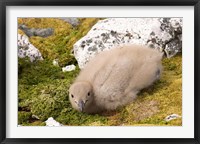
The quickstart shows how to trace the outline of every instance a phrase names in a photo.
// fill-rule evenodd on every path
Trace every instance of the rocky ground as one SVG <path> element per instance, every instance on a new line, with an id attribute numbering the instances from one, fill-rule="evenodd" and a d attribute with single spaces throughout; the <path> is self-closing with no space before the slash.
<path id="1" fill-rule="evenodd" d="M 141 91 L 136 101 L 129 105 L 111 112 L 104 112 L 100 114 L 92 115 L 77 112 L 71 108 L 68 98 L 68 88 L 80 71 L 79 65 L 82 64 L 74 56 L 74 47 L 77 53 L 77 45 L 82 44 L 82 41 L 85 40 L 86 34 L 90 31 L 99 20 L 104 20 L 106 19 L 92 18 L 71 19 L 59 18 L 18 18 L 18 28 L 18 46 L 19 50 L 18 69 L 18 83 L 19 87 L 18 92 L 19 101 L 18 110 L 18 125 L 46 125 L 45 121 L 51 117 L 63 125 L 88 125 L 92 126 L 107 125 L 174 125 L 182 126 L 182 121 L 181 117 L 176 118 L 175 114 L 182 117 L 182 58 L 180 48 L 178 49 L 178 53 L 174 56 L 170 58 L 163 58 L 162 62 L 164 67 L 164 70 L 160 80 L 150 87 Z M 162 50 L 167 49 L 170 43 L 174 43 L 175 41 L 180 44 L 180 38 L 176 35 L 180 35 L 180 25 L 175 24 L 176 32 L 177 33 L 169 32 L 172 36 L 167 41 L 161 42 L 159 39 L 150 41 L 146 40 L 148 42 L 155 43 L 163 48 Z M 74 65 L 76 66 L 75 70 L 63 72 L 62 69 L 69 65 Z M 123 35 L 127 37 L 132 35 L 122 34 L 120 35 L 120 40 L 124 39 L 121 35 Z M 110 37 L 117 32 L 114 31 L 110 31 Z M 164 20 L 165 26 L 171 21 L 168 20 Z M 105 44 L 110 41 L 103 39 Z M 87 50 L 89 49 L 92 42 L 89 43 Z"/>

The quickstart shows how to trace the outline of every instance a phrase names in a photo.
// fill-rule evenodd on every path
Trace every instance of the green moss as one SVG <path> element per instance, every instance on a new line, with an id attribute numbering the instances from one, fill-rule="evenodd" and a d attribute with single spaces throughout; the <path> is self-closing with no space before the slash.
<path id="1" fill-rule="evenodd" d="M 29 123 L 29 119 L 31 118 L 31 112 L 27 112 L 22 111 L 18 112 L 18 124 Z"/>
<path id="2" fill-rule="evenodd" d="M 43 122 L 39 120 L 31 122 L 28 123 L 24 123 L 20 125 L 22 126 L 45 126 L 46 125 L 45 122 Z"/>
<path id="3" fill-rule="evenodd" d="M 99 19 L 95 18 L 81 18 L 79 26 L 74 28 L 62 20 L 50 18 L 18 18 L 18 24 L 25 24 L 29 27 L 38 28 L 45 28 L 52 27 L 55 31 L 53 35 L 47 38 L 35 37 L 30 38 L 31 43 L 37 47 L 41 52 L 45 60 L 31 63 L 28 58 L 18 60 L 18 98 L 19 106 L 18 119 L 20 125 L 38 125 L 42 126 L 46 124 L 44 122 L 47 118 L 52 117 L 64 125 L 91 125 L 95 126 L 110 125 L 140 125 L 144 126 L 155 125 L 182 125 L 182 118 L 166 122 L 164 121 L 165 117 L 174 113 L 182 115 L 182 56 L 179 55 L 169 59 L 165 58 L 162 60 L 164 69 L 160 80 L 150 87 L 141 91 L 138 95 L 136 101 L 126 106 L 110 112 L 105 112 L 100 115 L 90 115 L 78 112 L 73 109 L 68 99 L 68 89 L 80 71 L 78 68 L 74 71 L 68 72 L 62 72 L 62 67 L 71 64 L 78 65 L 73 55 L 70 54 L 74 43 L 84 36 Z M 58 59 L 59 67 L 53 65 L 51 60 Z M 40 120 L 32 120 L 33 115 L 39 116 Z M 23 33 L 19 29 L 19 33 Z"/>
<path id="4" fill-rule="evenodd" d="M 90 115 L 83 113 L 78 112 L 71 108 L 71 107 L 70 103 L 67 108 L 64 108 L 60 114 L 56 119 L 58 121 L 66 125 L 88 125 L 92 123 L 98 121 L 99 123 L 97 124 L 101 125 L 105 125 L 106 121 L 107 123 L 107 118 L 99 115 L 98 114 L 94 115 Z"/>

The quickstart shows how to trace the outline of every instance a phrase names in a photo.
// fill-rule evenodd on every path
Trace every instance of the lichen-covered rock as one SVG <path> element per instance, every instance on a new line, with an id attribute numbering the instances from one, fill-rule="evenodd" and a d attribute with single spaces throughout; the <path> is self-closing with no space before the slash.
<path id="1" fill-rule="evenodd" d="M 176 53 L 181 52 L 182 46 L 182 18 L 109 18 L 100 21 L 95 25 L 92 28 L 88 33 L 88 34 L 75 43 L 73 48 L 75 57 L 77 60 L 80 68 L 83 68 L 86 63 L 93 57 L 101 51 L 108 50 L 112 48 L 117 46 L 121 46 L 127 44 L 132 44 L 147 45 L 150 47 L 158 49 L 160 51 L 165 53 L 167 57 L 173 57 Z"/>
<path id="2" fill-rule="evenodd" d="M 60 19 L 63 20 L 68 23 L 72 25 L 73 26 L 78 26 L 79 25 L 79 21 L 78 18 L 66 17 L 62 17 L 58 19 Z"/>
<path id="3" fill-rule="evenodd" d="M 25 25 L 19 25 L 19 29 L 20 29 L 29 37 L 34 36 L 47 37 L 52 35 L 54 31 L 54 29 L 52 28 L 47 28 L 43 29 L 39 28 L 40 29 L 36 28 L 29 28 Z"/>
<path id="4" fill-rule="evenodd" d="M 18 34 L 18 57 L 22 58 L 29 57 L 31 62 L 35 61 L 36 60 L 43 60 L 42 56 L 39 50 L 30 43 L 28 38 L 27 36 Z"/>

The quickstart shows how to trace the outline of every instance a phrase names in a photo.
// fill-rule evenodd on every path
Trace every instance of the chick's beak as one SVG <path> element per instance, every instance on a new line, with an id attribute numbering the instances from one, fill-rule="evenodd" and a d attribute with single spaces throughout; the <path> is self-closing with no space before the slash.
<path id="1" fill-rule="evenodd" d="M 84 105 L 84 103 L 81 99 L 78 103 L 78 107 L 81 112 L 83 111 L 85 103 Z"/>

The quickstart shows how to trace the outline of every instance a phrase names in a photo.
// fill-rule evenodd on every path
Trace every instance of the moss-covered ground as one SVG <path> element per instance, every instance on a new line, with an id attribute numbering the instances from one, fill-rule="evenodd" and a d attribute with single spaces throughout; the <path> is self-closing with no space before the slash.
<path id="1" fill-rule="evenodd" d="M 120 125 L 178 125 L 178 126 L 182 125 L 182 120 L 181 118 L 167 122 L 163 119 L 167 116 L 174 113 L 177 114 L 182 115 L 182 56 L 178 55 L 170 59 L 164 58 L 162 62 L 164 67 L 164 69 L 160 80 L 150 87 L 141 91 L 138 95 L 136 101 L 129 105 L 111 112 L 103 112 L 102 114 L 90 115 L 75 111 L 71 106 L 68 99 L 68 88 L 80 71 L 77 66 L 75 71 L 67 72 L 62 72 L 62 67 L 71 64 L 77 65 L 77 63 L 71 52 L 74 43 L 86 34 L 99 19 L 95 18 L 84 18 L 80 19 L 80 26 L 74 27 L 60 19 L 48 18 L 18 18 L 18 24 L 24 24 L 31 28 L 54 28 L 54 34 L 46 38 L 32 36 L 29 41 L 39 49 L 43 56 L 44 60 L 30 63 L 28 59 L 18 59 L 18 124 L 23 125 L 38 125 L 42 126 L 45 125 L 44 121 L 51 117 L 52 117 L 64 125 L 88 125 L 92 126 L 109 125 L 115 126 Z M 51 63 L 54 59 L 58 59 L 60 67 L 55 66 Z M 23 34 L 22 30 L 18 30 L 19 33 Z"/>

